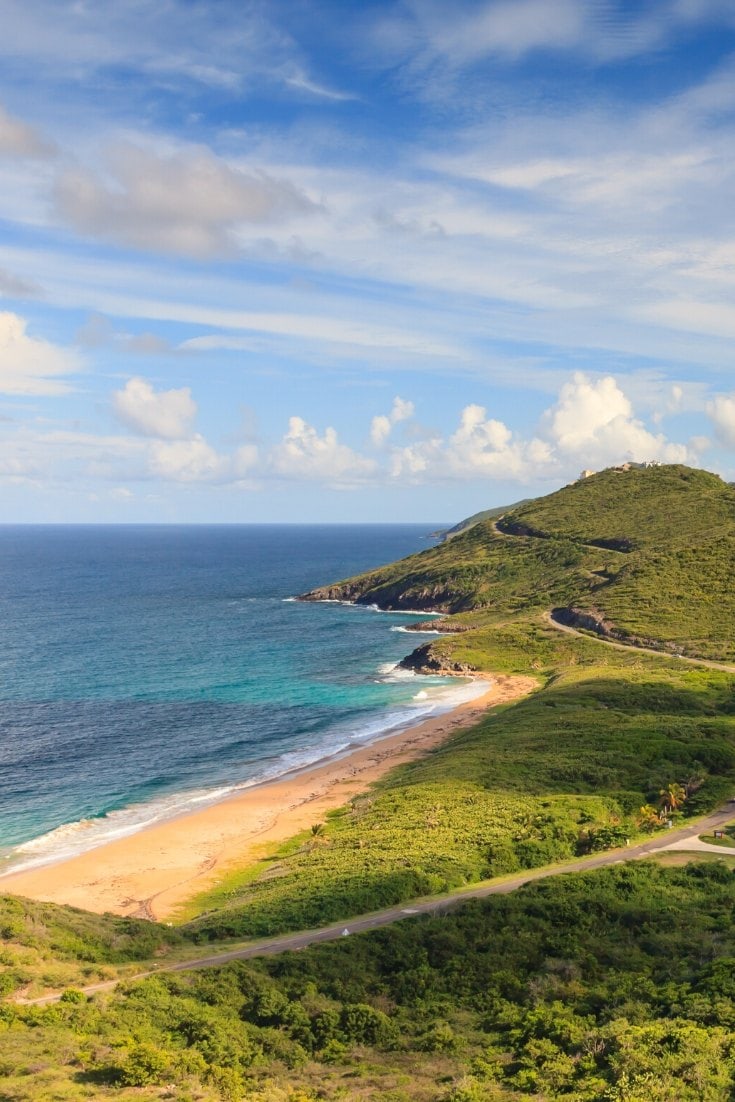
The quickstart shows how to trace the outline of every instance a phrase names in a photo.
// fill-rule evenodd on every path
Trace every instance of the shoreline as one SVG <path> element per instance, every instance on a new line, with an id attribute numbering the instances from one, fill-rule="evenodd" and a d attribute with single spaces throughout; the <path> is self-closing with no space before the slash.
<path id="1" fill-rule="evenodd" d="M 0 892 L 71 906 L 98 913 L 107 911 L 124 916 L 163 921 L 194 896 L 214 885 L 225 873 L 256 858 L 264 845 L 277 845 L 321 820 L 327 812 L 342 806 L 398 765 L 417 759 L 446 740 L 460 728 L 474 724 L 491 707 L 520 698 L 536 688 L 536 681 L 528 676 L 493 675 L 484 694 L 439 715 L 355 749 L 344 751 L 304 770 L 233 793 L 220 802 L 160 822 L 65 860 L 15 873 L 9 872 L 0 879 Z"/>

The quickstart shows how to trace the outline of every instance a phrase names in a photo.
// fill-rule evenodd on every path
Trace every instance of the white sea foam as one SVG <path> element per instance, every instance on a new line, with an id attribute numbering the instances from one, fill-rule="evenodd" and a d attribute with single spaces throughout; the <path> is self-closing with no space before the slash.
<path id="1" fill-rule="evenodd" d="M 389 631 L 393 632 L 406 633 L 412 635 L 441 635 L 445 633 L 438 630 L 425 628 L 419 629 L 407 627 L 400 625 L 392 625 Z"/>
<path id="2" fill-rule="evenodd" d="M 401 668 L 399 663 L 381 663 L 376 670 L 382 676 L 378 679 L 383 682 L 392 682 L 408 680 L 418 676 L 415 671 L 408 669 Z"/>
<path id="3" fill-rule="evenodd" d="M 400 682 L 421 676 L 424 687 L 410 699 L 386 712 L 378 712 L 358 725 L 346 724 L 326 731 L 318 744 L 288 752 L 275 758 L 250 777 L 228 784 L 169 794 L 99 816 L 65 824 L 0 854 L 0 879 L 5 875 L 60 862 L 208 804 L 216 803 L 238 792 L 314 766 L 325 760 L 344 755 L 352 748 L 369 744 L 429 717 L 446 712 L 483 694 L 487 688 L 487 682 L 459 679 L 447 680 L 400 669 L 395 663 L 387 662 L 380 666 L 381 681 Z"/>

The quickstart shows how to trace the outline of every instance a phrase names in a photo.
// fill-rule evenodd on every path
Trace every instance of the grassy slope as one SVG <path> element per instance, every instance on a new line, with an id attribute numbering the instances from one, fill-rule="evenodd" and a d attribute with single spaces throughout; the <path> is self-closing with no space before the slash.
<path id="1" fill-rule="evenodd" d="M 450 539 L 466 531 L 470 528 L 483 521 L 494 519 L 529 503 L 530 499 L 524 499 L 510 505 L 500 506 L 478 512 L 466 518 L 451 528 L 446 530 L 442 533 L 443 539 Z"/>
<path id="2" fill-rule="evenodd" d="M 0 1101 L 119 1097 L 298 1102 L 323 1097 L 407 1102 L 533 1099 L 723 1102 L 733 1097 L 729 1030 L 735 1025 L 735 991 L 732 958 L 733 877 L 715 864 L 704 871 L 635 867 L 538 885 L 440 922 L 421 922 L 263 965 L 234 967 L 199 976 L 156 978 L 97 1005 L 71 1002 L 46 1010 L 0 1010 L 0 1028 L 9 1025 L 0 1070 Z M 731 490 L 710 477 L 668 468 L 647 473 L 659 508 L 675 519 L 676 539 L 660 542 L 667 525 L 654 517 L 644 538 L 639 530 L 645 502 L 628 475 L 601 475 L 580 485 L 574 507 L 555 510 L 557 530 L 549 534 L 549 504 L 531 503 L 522 518 L 543 536 L 500 536 L 488 524 L 360 582 L 365 600 L 438 603 L 466 609 L 457 620 L 470 630 L 432 644 L 441 657 L 489 669 L 536 673 L 543 691 L 490 717 L 424 760 L 404 768 L 329 821 L 322 836 L 298 839 L 201 902 L 217 909 L 179 932 L 12 900 L 1 914 L 9 926 L 3 960 L 8 988 L 35 975 L 41 984 L 93 979 L 117 962 L 165 951 L 181 940 L 302 926 L 517 867 L 542 863 L 631 831 L 631 811 L 671 781 L 703 780 L 686 809 L 703 810 L 730 794 L 735 780 L 735 695 L 731 677 L 554 631 L 540 619 L 540 609 L 581 599 L 608 613 L 616 598 L 647 634 L 678 617 L 693 593 L 686 637 L 719 646 L 733 619 L 714 566 L 731 545 Z M 682 577 L 666 576 L 672 596 L 646 604 L 641 572 L 666 596 L 653 564 L 675 561 L 682 563 Z M 638 539 L 638 548 L 626 553 L 594 548 L 590 539 Z M 632 500 L 604 511 L 604 493 L 622 484 Z M 697 597 L 688 552 L 707 573 Z M 627 510 L 635 521 L 614 525 Z"/>
<path id="3" fill-rule="evenodd" d="M 111 915 L 99 916 L 71 907 L 63 907 L 0 895 L 0 996 L 33 984 L 37 988 L 56 988 L 74 984 L 86 985 L 115 976 L 129 963 L 165 956 L 184 942 L 182 935 L 174 929 L 134 919 L 119 918 Z"/>
<path id="4" fill-rule="evenodd" d="M 273 933 L 338 918 L 522 868 L 573 857 L 610 834 L 613 842 L 635 833 L 635 812 L 672 781 L 683 783 L 696 776 L 703 782 L 688 803 L 688 813 L 709 809 L 735 792 L 735 728 L 732 678 L 724 674 L 690 668 L 670 660 L 608 649 L 594 641 L 561 635 L 545 624 L 513 626 L 515 658 L 508 628 L 483 645 L 483 658 L 493 664 L 493 646 L 510 666 L 534 664 L 546 687 L 526 700 L 493 713 L 473 729 L 462 732 L 425 759 L 396 771 L 374 789 L 328 820 L 318 840 L 306 835 L 259 862 L 260 872 L 233 873 L 218 890 L 194 901 L 193 909 L 207 912 L 187 929 L 190 934 L 203 939 Z M 466 646 L 469 635 L 441 642 Z"/>
<path id="5" fill-rule="evenodd" d="M 481 523 L 444 544 L 315 594 L 344 596 L 389 607 L 416 607 L 456 612 L 481 609 L 500 617 L 560 605 L 598 611 L 623 633 L 661 640 L 698 656 L 735 658 L 735 590 L 730 583 L 735 570 L 735 490 L 714 475 L 677 465 L 645 470 L 607 471 L 511 510 L 499 524 L 511 534 L 499 535 L 492 520 Z"/>

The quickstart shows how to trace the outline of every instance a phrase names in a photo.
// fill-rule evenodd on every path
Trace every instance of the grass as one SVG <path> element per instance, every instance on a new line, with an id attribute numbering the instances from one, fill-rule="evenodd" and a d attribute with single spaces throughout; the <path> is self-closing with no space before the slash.
<path id="1" fill-rule="evenodd" d="M 699 835 L 700 840 L 709 844 L 722 847 L 724 849 L 735 849 L 735 820 L 721 828 L 725 836 L 722 838 L 716 838 L 713 833 Z"/>
<path id="2" fill-rule="evenodd" d="M 494 646 L 502 650 L 511 669 L 522 661 L 536 663 L 543 689 L 524 700 L 492 712 L 474 728 L 462 730 L 426 758 L 400 767 L 342 810 L 329 814 L 323 834 L 316 839 L 307 832 L 192 902 L 186 915 L 201 914 L 187 925 L 187 934 L 204 940 L 267 935 L 313 926 L 528 868 L 563 861 L 597 848 L 609 848 L 635 835 L 637 810 L 673 781 L 697 788 L 686 804 L 687 813 L 700 814 L 732 795 L 735 785 L 735 725 L 731 676 L 656 657 L 616 651 L 585 639 L 562 635 L 543 623 L 516 624 L 515 648 L 508 645 L 514 629 L 508 622 L 481 645 L 490 665 Z M 469 633 L 451 639 L 461 649 L 480 645 Z"/>
<path id="3" fill-rule="evenodd" d="M 424 917 L 300 952 L 198 972 L 155 976 L 88 1000 L 75 996 L 48 1008 L 0 1005 L 3 1046 L 0 1058 L 1 1102 L 74 1102 L 85 1099 L 149 1102 L 168 1098 L 183 1102 L 512 1102 L 554 1098 L 577 1102 L 730 1102 L 735 1085 L 732 1060 L 732 1030 L 735 1025 L 735 939 L 731 917 L 735 899 L 735 879 L 722 860 L 666 868 L 649 860 L 533 884 L 509 896 L 470 902 L 444 918 Z"/>
<path id="4" fill-rule="evenodd" d="M 0 895 L 0 995 L 27 988 L 31 990 L 58 989 L 76 984 L 86 985 L 122 974 L 136 962 L 163 958 L 185 945 L 185 938 L 175 929 L 139 920 L 108 915 L 100 916 L 78 909 Z"/>
<path id="5" fill-rule="evenodd" d="M 722 659 L 733 655 L 734 598 L 730 590 L 735 532 L 734 491 L 712 475 L 678 466 L 645 471 L 607 472 L 516 509 L 501 522 L 516 533 L 504 536 L 488 521 L 418 556 L 319 592 L 389 605 L 450 609 L 463 631 L 428 645 L 437 663 L 536 675 L 540 691 L 492 713 L 423 759 L 403 766 L 328 818 L 323 832 L 294 837 L 193 902 L 180 929 L 0 898 L 4 990 L 99 979 L 153 955 L 189 955 L 193 942 L 269 934 L 311 926 L 614 846 L 636 831 L 636 812 L 674 781 L 689 788 L 684 814 L 698 816 L 735 792 L 735 678 L 725 674 L 555 631 L 541 613 L 556 604 L 598 610 L 623 631 Z M 735 1027 L 735 943 L 733 929 L 735 850 L 721 855 L 677 852 L 592 873 L 561 876 L 442 917 L 422 918 L 299 953 L 192 974 L 160 975 L 91 1001 L 73 993 L 52 1008 L 1 1006 L 0 1102 L 104 1098 L 200 1102 L 305 1102 L 350 1098 L 389 1102 L 491 1102 L 560 1098 L 575 1102 L 726 1102 L 733 1098 L 732 1032 Z"/>
<path id="6" fill-rule="evenodd" d="M 416 607 L 457 613 L 482 611 L 499 619 L 554 607 L 572 607 L 594 612 L 625 638 L 668 645 L 696 656 L 726 660 L 734 658 L 735 591 L 730 581 L 735 571 L 735 490 L 713 474 L 676 465 L 645 470 L 605 471 L 540 499 L 512 507 L 498 524 L 507 534 L 499 534 L 494 520 L 481 522 L 440 545 L 376 571 L 313 592 L 312 597 L 341 597 L 391 607 Z"/>

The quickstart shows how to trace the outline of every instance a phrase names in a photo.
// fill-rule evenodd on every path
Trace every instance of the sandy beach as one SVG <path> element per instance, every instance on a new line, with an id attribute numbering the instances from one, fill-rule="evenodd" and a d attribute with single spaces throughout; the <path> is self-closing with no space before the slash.
<path id="1" fill-rule="evenodd" d="M 263 847 L 277 844 L 323 819 L 327 811 L 341 806 L 399 764 L 417 759 L 461 728 L 475 723 L 488 708 L 522 697 L 538 686 L 530 677 L 497 675 L 490 681 L 487 693 L 448 712 L 291 776 L 243 791 L 225 800 L 114 841 L 63 862 L 0 877 L 0 891 L 96 911 L 163 921 L 195 894 L 213 885 L 228 869 L 244 865 L 263 852 Z"/>

